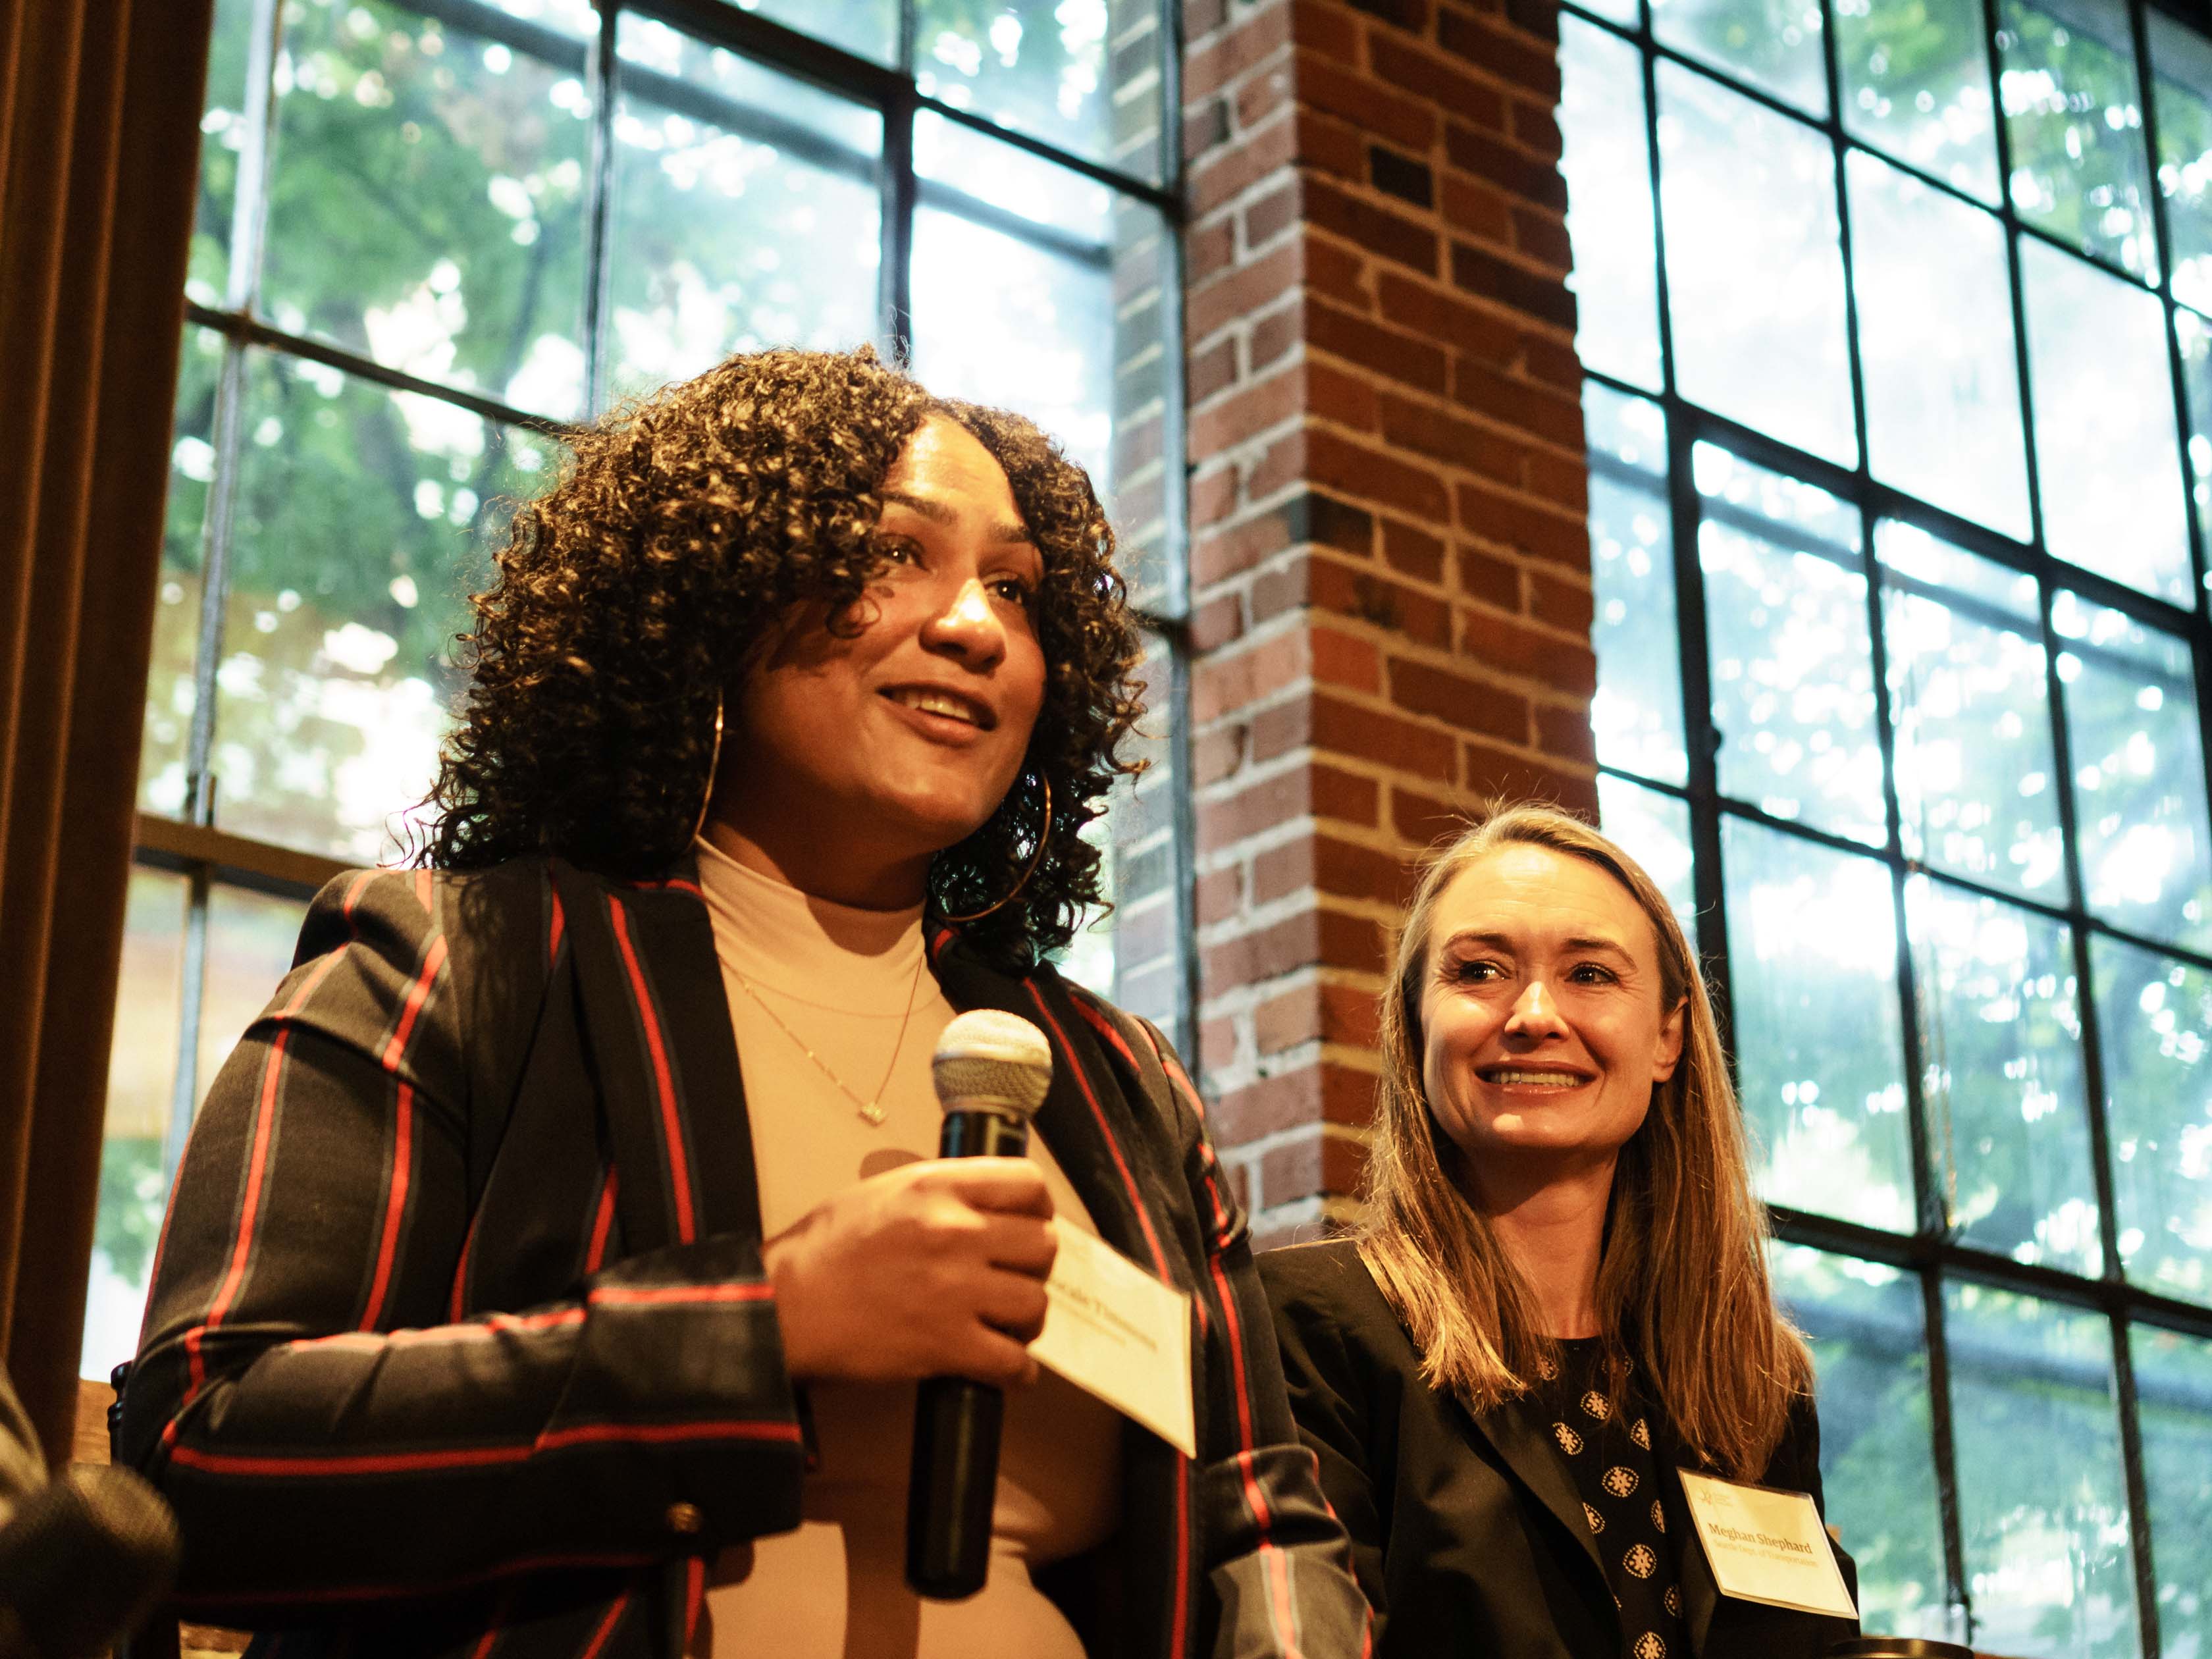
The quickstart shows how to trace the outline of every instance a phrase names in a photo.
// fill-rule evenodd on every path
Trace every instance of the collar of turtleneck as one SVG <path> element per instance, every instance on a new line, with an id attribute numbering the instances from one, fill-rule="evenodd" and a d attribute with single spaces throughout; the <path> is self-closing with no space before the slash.
<path id="1" fill-rule="evenodd" d="M 719 958 L 760 990 L 780 994 L 785 1000 L 862 1016 L 900 1018 L 912 992 L 923 946 L 921 904 L 896 910 L 875 910 L 842 905 L 805 894 L 787 883 L 740 863 L 702 836 L 694 840 L 701 885 L 710 915 Z"/>

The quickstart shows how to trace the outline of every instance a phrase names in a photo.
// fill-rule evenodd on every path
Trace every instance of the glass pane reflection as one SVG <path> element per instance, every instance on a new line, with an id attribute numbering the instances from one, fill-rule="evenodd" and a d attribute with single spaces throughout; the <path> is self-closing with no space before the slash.
<path id="1" fill-rule="evenodd" d="M 1875 860 L 1841 854 L 1797 836 L 1731 817 L 1723 818 L 1723 870 L 1736 1048 L 1743 1111 L 1759 1150 L 1757 1189 L 1769 1201 L 1901 1232 L 1913 1228 L 1914 1200 L 1896 973 L 1897 960 L 1890 873 Z"/>
<path id="2" fill-rule="evenodd" d="M 1882 1265 L 1802 1247 L 1776 1244 L 1770 1257 L 1776 1297 L 1809 1340 L 1814 1358 L 1821 1432 L 1820 1466 L 1827 1522 L 1837 1527 L 1856 1565 L 1863 1626 L 1869 1631 L 1941 1639 L 1953 1633 L 1945 1600 L 1945 1574 L 1934 1461 L 1923 1308 L 1918 1279 Z"/>
<path id="3" fill-rule="evenodd" d="M 2212 948 L 2212 823 L 2208 823 L 2204 762 L 2188 647 L 2179 638 L 2143 628 L 2125 616 L 2062 592 L 2055 597 L 2052 613 L 2070 744 L 2081 868 L 2090 910 L 2127 931 L 2199 949 Z"/>
<path id="4" fill-rule="evenodd" d="M 1094 161 L 1112 163 L 1147 179 L 1159 177 L 1159 54 L 1164 33 L 1157 5 L 1103 0 L 996 0 L 989 7 L 924 0 L 917 19 L 915 76 L 919 91 Z"/>
<path id="5" fill-rule="evenodd" d="M 225 830 L 367 865 L 383 858 L 429 784 L 458 685 L 453 641 L 466 625 L 465 593 L 483 581 L 512 503 L 550 479 L 551 456 L 540 441 L 440 401 L 385 390 L 315 363 L 249 353 L 241 459 L 216 720 L 216 819 Z"/>
<path id="6" fill-rule="evenodd" d="M 2163 309 L 2154 296 L 2033 239 L 2022 238 L 2019 249 L 2030 361 L 2035 443 L 2046 543 L 2056 556 L 2154 595 L 2189 603 L 2191 575 Z"/>
<path id="7" fill-rule="evenodd" d="M 2157 257 L 2139 88 L 2127 8 L 2120 0 L 2043 0 L 2036 7 L 2004 0 L 1998 38 L 2002 65 L 2000 88 L 2010 144 L 2012 201 L 2023 218 L 2145 280 L 2155 280 Z"/>
<path id="8" fill-rule="evenodd" d="M 1875 476 L 1928 501 L 2024 541 L 2030 531 L 2016 351 L 2003 230 L 1997 221 L 1861 151 L 1847 156 L 1855 283 L 1870 465 Z"/>
<path id="9" fill-rule="evenodd" d="M 1559 118 L 1565 149 L 1560 166 L 1568 190 L 1567 228 L 1576 261 L 1568 281 L 1577 297 L 1577 350 L 1584 366 L 1656 392 L 1662 384 L 1656 293 L 1656 250 L 1641 55 L 1633 44 L 1564 12 L 1560 18 L 1559 64 L 1563 86 Z"/>
<path id="10" fill-rule="evenodd" d="M 1886 520 L 1876 526 L 1875 546 L 1884 570 L 1883 623 L 1904 851 L 1941 869 L 2055 902 L 2063 902 L 2063 861 L 2038 591 L 2034 579 L 1955 549 L 1912 526 Z"/>
<path id="11" fill-rule="evenodd" d="M 1828 96 L 1823 56 L 1821 7 L 1809 0 L 1750 0 L 1749 3 L 1731 3 L 1729 0 L 1651 0 L 1652 29 L 1657 40 L 1703 60 L 1818 117 L 1828 112 Z"/>
<path id="12" fill-rule="evenodd" d="M 109 1068 L 95 1232 L 79 1375 L 104 1381 L 113 1366 L 135 1353 L 145 1295 L 168 1191 L 163 1150 L 173 1103 L 188 884 L 182 876 L 141 866 L 131 870 Z"/>
<path id="13" fill-rule="evenodd" d="M 888 65 L 896 65 L 898 54 L 899 0 L 735 0 L 740 8 Z"/>
<path id="14" fill-rule="evenodd" d="M 204 520 L 216 465 L 214 411 L 225 350 L 223 338 L 213 331 L 187 325 L 183 339 L 173 420 L 160 574 L 146 696 L 137 801 L 140 809 L 176 817 L 186 812 L 191 720 L 197 700 L 194 678 L 202 609 Z"/>
<path id="15" fill-rule="evenodd" d="M 1589 521 L 1595 610 L 1591 639 L 1599 661 L 1598 685 L 1590 707 L 1599 761 L 1664 781 L 1683 783 L 1686 771 L 1664 417 L 1659 405 L 1586 381 L 1583 403 L 1589 466 Z"/>
<path id="16" fill-rule="evenodd" d="M 2212 1304 L 2212 1084 L 2206 1077 L 2207 1042 L 2212 1042 L 2212 974 L 2134 946 L 2093 934 L 2091 957 L 2102 1048 L 2120 1255 L 2130 1279 L 2170 1295 Z"/>
<path id="17" fill-rule="evenodd" d="M 878 325 L 880 116 L 626 10 L 618 16 L 619 88 L 613 123 L 612 199 L 608 297 L 610 337 L 600 345 L 609 386 L 616 398 L 642 392 L 698 373 L 732 352 L 781 346 L 847 349 L 874 337 Z"/>
<path id="18" fill-rule="evenodd" d="M 1998 178 L 1983 11 L 1978 0 L 1929 0 L 1907 6 L 1869 0 L 1836 0 L 1836 33 L 1844 126 L 1852 136 L 1994 205 L 1998 199 Z"/>
<path id="19" fill-rule="evenodd" d="M 1601 820 L 1605 834 L 1633 856 L 1660 889 L 1682 928 L 1693 955 L 1698 949 L 1691 823 L 1688 805 L 1682 799 L 1602 773 L 1597 780 Z"/>
<path id="20" fill-rule="evenodd" d="M 313 333 L 428 380 L 488 391 L 534 413 L 564 418 L 581 412 L 585 386 L 582 329 L 586 171 L 592 136 L 586 62 L 596 25 L 590 5 L 574 0 L 507 21 L 500 6 L 471 7 L 483 32 L 377 0 L 285 9 L 261 294 L 270 315 L 286 331 Z"/>
<path id="21" fill-rule="evenodd" d="M 2061 1653 L 2087 1659 L 2139 1659 L 2129 1513 L 2121 1463 L 2109 1325 L 2103 1317 L 1982 1285 L 1954 1282 L 1944 1291 L 1959 1506 L 1978 1649 L 2008 1654 Z"/>
<path id="22" fill-rule="evenodd" d="M 2201 308 L 2212 307 L 2212 42 L 2152 8 L 2148 13 L 2158 142 L 2158 182 L 2166 201 L 2167 228 L 2173 245 L 2170 252 L 2172 289 L 2175 297 Z"/>
<path id="23" fill-rule="evenodd" d="M 2081 1026 L 2070 931 L 2063 924 L 2000 902 L 1918 877 L 1908 879 L 1905 896 L 1918 995 L 1930 1160 L 1948 1224 L 1964 1242 L 2023 1261 L 2097 1275 L 2104 1261 L 2080 1048 Z"/>
<path id="24" fill-rule="evenodd" d="M 2138 1324 L 2130 1333 L 2162 1641 L 2167 1656 L 2212 1653 L 2212 1340 Z"/>
<path id="25" fill-rule="evenodd" d="M 1845 340 L 1844 299 L 1832 149 L 1827 137 L 1669 61 L 1657 68 L 1666 264 L 1679 390 L 1687 398 L 1741 423 L 1848 467 L 1858 460 Z"/>
<path id="26" fill-rule="evenodd" d="M 1719 732 L 1718 781 L 1723 792 L 1777 817 L 1794 818 L 1875 845 L 1887 840 L 1866 604 L 1866 578 L 1859 568 L 1860 524 L 1856 509 L 1815 487 L 1753 465 L 1713 445 L 1700 443 L 1693 453 L 1701 508 L 1698 554 L 1706 592 L 1714 723 Z"/>

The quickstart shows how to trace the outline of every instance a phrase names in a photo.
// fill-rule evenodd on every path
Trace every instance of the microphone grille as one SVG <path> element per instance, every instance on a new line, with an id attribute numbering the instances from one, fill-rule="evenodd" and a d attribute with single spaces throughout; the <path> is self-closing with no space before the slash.
<path id="1" fill-rule="evenodd" d="M 1048 1042 L 1035 1024 L 1018 1016 L 998 1010 L 975 1010 L 956 1017 L 946 1027 L 936 1043 L 932 1062 L 933 1078 L 941 1106 L 948 1112 L 969 1104 L 985 1104 L 1027 1116 L 1036 1111 L 1049 1087 L 1054 1066 Z"/>

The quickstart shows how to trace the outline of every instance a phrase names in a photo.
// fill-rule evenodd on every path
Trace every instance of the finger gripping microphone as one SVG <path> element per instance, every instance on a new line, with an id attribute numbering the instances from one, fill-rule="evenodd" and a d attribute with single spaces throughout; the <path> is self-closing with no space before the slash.
<path id="1" fill-rule="evenodd" d="M 988 1573 L 1003 1405 L 1000 1389 L 959 1376 L 937 1376 L 919 1384 L 908 1495 L 906 1577 L 919 1595 L 944 1601 L 965 1597 L 981 1589 Z M 933 1051 L 933 1078 L 944 1115 L 940 1157 L 1023 1156 L 1030 1119 L 1049 1088 L 1053 1061 L 1049 1044 L 1034 1024 L 1009 1012 L 981 1009 L 957 1016 L 946 1026 Z"/>
<path id="2" fill-rule="evenodd" d="M 0 1654 L 6 1659 L 82 1659 L 106 1653 L 115 1642 L 137 1628 L 173 1582 L 179 1559 L 179 1531 L 167 1504 L 142 1479 L 119 1467 L 80 1465 L 26 1500 L 0 1530 Z"/>

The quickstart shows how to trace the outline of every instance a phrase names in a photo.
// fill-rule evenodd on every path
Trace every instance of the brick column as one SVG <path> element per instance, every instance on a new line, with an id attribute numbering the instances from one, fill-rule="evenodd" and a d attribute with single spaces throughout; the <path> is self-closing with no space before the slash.
<path id="1" fill-rule="evenodd" d="M 1340 1206 L 1357 1181 L 1373 1091 L 1375 994 L 1412 859 L 1485 799 L 1535 797 L 1593 811 L 1596 795 L 1588 706 L 1594 683 L 1583 444 L 1557 123 L 1556 9 L 1544 0 L 1185 0 L 1184 118 L 1191 216 L 1186 246 L 1194 635 L 1192 763 L 1197 802 L 1200 1055 L 1220 1137 L 1266 1243 Z"/>

